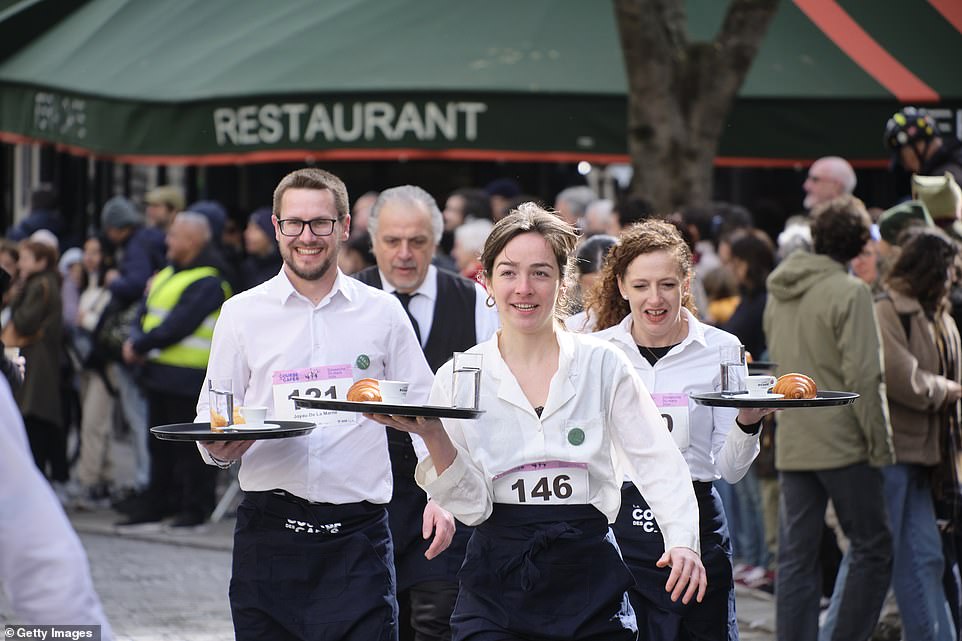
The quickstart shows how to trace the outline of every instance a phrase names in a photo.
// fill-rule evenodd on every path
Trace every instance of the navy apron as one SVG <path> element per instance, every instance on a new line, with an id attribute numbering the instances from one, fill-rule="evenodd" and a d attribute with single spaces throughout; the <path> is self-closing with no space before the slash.
<path id="1" fill-rule="evenodd" d="M 719 495 L 710 483 L 694 481 L 694 488 L 699 510 L 701 559 L 707 574 L 708 588 L 700 604 L 693 598 L 686 606 L 682 601 L 672 602 L 665 588 L 671 568 L 658 568 L 655 564 L 665 551 L 663 536 L 646 501 L 632 483 L 624 483 L 622 490 L 622 506 L 613 528 L 625 560 L 635 579 L 635 584 L 629 595 L 636 614 L 641 637 L 653 641 L 671 641 L 690 638 L 702 640 L 737 641 L 738 631 L 735 610 L 735 594 L 732 576 L 732 548 L 726 520 Z"/>
<path id="2" fill-rule="evenodd" d="M 249 492 L 237 510 L 231 579 L 229 591 L 236 641 L 286 640 L 397 641 L 397 611 L 393 554 L 386 508 L 366 502 L 339 505 L 312 503 L 276 489 L 268 492 Z"/>
<path id="3" fill-rule="evenodd" d="M 457 574 L 463 561 L 465 549 L 472 530 L 458 521 L 453 541 L 446 550 L 430 561 L 423 556 L 432 543 L 433 536 L 425 541 L 422 535 L 423 514 L 426 503 L 426 494 L 417 484 L 414 479 L 417 457 L 409 436 L 405 433 L 386 427 L 393 475 L 393 495 L 388 507 L 390 529 L 394 546 L 398 593 L 418 584 L 431 581 L 445 581 L 457 585 Z"/>
<path id="4" fill-rule="evenodd" d="M 490 517 L 476 528 L 468 544 L 465 561 L 459 574 L 461 588 L 451 621 L 454 641 L 503 641 L 507 639 L 541 640 L 630 641 L 637 639 L 635 620 L 626 592 L 632 581 L 604 515 L 591 505 L 531 507 L 496 503 Z"/>

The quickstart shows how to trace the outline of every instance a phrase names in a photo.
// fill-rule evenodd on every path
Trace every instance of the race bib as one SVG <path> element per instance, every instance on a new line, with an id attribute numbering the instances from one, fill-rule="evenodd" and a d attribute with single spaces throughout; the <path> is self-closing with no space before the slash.
<path id="1" fill-rule="evenodd" d="M 315 367 L 274 372 L 272 376 L 272 386 L 275 416 L 279 419 L 286 420 L 311 421 L 319 426 L 350 425 L 356 423 L 356 414 L 309 408 L 295 408 L 292 398 L 300 396 L 335 400 L 346 398 L 347 391 L 353 383 L 353 367 L 349 365 Z"/>
<path id="2" fill-rule="evenodd" d="M 499 474 L 493 477 L 494 502 L 499 503 L 526 505 L 571 505 L 588 503 L 588 469 L 586 463 L 555 461 L 548 461 L 522 465 Z"/>
<path id="3" fill-rule="evenodd" d="M 652 397 L 674 441 L 681 451 L 685 451 L 690 446 L 689 412 L 688 395 L 684 393 L 655 393 Z"/>

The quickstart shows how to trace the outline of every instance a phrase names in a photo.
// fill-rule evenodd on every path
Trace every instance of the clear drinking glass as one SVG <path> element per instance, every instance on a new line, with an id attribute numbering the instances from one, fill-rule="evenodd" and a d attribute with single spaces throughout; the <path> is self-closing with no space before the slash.
<path id="1" fill-rule="evenodd" d="M 452 406 L 457 408 L 478 409 L 479 405 L 481 373 L 482 355 L 473 353 L 454 352 L 453 360 Z"/>
<path id="2" fill-rule="evenodd" d="M 719 348 L 721 381 L 720 386 L 722 395 L 734 395 L 747 393 L 746 379 L 747 375 L 747 367 L 745 347 L 741 345 L 724 345 Z"/>
<path id="3" fill-rule="evenodd" d="M 208 379 L 210 422 L 212 428 L 222 428 L 234 423 L 234 401 L 232 389 L 232 381 L 229 377 Z"/>

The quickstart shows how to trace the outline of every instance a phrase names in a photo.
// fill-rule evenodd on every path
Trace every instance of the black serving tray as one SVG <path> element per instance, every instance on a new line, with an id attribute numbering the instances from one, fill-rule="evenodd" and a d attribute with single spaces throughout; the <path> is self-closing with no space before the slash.
<path id="1" fill-rule="evenodd" d="M 838 406 L 852 404 L 859 398 L 859 394 L 850 392 L 838 391 L 820 391 L 814 399 L 794 399 L 782 398 L 778 399 L 762 398 L 753 398 L 745 394 L 730 396 L 723 396 L 720 392 L 700 393 L 691 394 L 690 399 L 701 405 L 709 406 L 743 408 L 773 408 L 784 409 Z"/>
<path id="2" fill-rule="evenodd" d="M 150 427 L 151 434 L 162 440 L 181 441 L 235 441 L 288 438 L 305 435 L 315 429 L 316 423 L 301 421 L 267 420 L 265 426 L 275 425 L 278 427 L 266 427 L 262 429 L 253 429 L 247 428 L 231 429 L 231 425 L 221 429 L 225 431 L 212 431 L 209 423 L 185 423 Z"/>
<path id="3" fill-rule="evenodd" d="M 322 409 L 346 412 L 354 412 L 374 414 L 421 417 L 468 419 L 476 419 L 485 411 L 466 408 L 408 404 L 395 404 L 379 402 L 363 402 L 314 398 L 310 397 L 292 397 L 296 408 Z"/>

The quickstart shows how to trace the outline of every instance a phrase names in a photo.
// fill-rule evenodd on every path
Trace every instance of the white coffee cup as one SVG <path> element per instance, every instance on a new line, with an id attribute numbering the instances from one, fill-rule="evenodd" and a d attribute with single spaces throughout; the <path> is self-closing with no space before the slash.
<path id="1" fill-rule="evenodd" d="M 244 420 L 246 425 L 262 425 L 265 421 L 268 408 L 264 406 L 241 406 L 239 411 Z"/>
<path id="2" fill-rule="evenodd" d="M 409 383 L 405 381 L 385 380 L 378 380 L 382 402 L 392 404 L 401 404 L 405 402 L 406 396 L 408 391 Z"/>
<path id="3" fill-rule="evenodd" d="M 776 377 L 769 375 L 750 375 L 745 378 L 745 383 L 749 397 L 766 396 L 770 391 L 776 382 Z"/>

